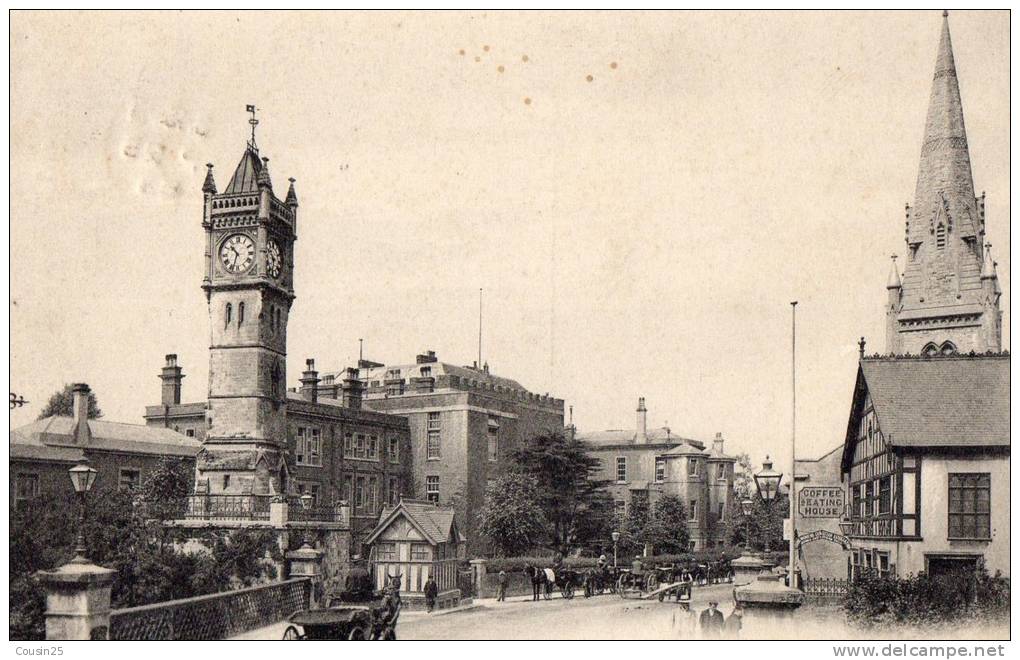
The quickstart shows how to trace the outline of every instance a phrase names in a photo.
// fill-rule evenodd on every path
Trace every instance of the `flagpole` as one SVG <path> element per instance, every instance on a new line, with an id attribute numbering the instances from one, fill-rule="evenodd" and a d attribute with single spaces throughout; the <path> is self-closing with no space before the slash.
<path id="1" fill-rule="evenodd" d="M 791 442 L 790 498 L 790 528 L 789 551 L 789 583 L 790 588 L 796 588 L 796 524 L 797 502 L 796 479 L 796 309 L 797 301 L 790 302 L 792 314 L 791 352 L 791 381 L 792 403 Z"/>

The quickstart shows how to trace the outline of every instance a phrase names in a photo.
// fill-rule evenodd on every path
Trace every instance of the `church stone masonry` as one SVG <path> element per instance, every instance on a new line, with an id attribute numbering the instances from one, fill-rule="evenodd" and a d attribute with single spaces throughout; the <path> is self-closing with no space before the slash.
<path id="1" fill-rule="evenodd" d="M 893 354 L 927 355 L 997 351 L 1001 350 L 1001 316 L 999 301 L 1001 294 L 994 262 L 985 235 L 985 197 L 975 197 L 962 105 L 947 16 L 944 14 L 921 151 L 914 206 L 906 206 L 905 265 L 901 280 L 894 255 L 888 283 L 886 350 Z"/>

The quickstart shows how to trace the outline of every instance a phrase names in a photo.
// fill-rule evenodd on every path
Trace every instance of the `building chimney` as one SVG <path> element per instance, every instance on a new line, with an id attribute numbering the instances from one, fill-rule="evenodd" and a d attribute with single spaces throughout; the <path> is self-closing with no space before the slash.
<path id="1" fill-rule="evenodd" d="M 300 390 L 301 397 L 312 402 L 317 402 L 317 393 L 319 381 L 318 373 L 315 369 L 315 360 L 310 358 L 306 360 L 306 369 L 302 374 L 300 381 L 301 385 Z"/>
<path id="2" fill-rule="evenodd" d="M 428 350 L 423 353 L 416 356 L 416 363 L 420 365 L 421 364 L 428 364 L 437 362 L 436 354 L 433 350 Z"/>
<path id="3" fill-rule="evenodd" d="M 721 432 L 717 432 L 713 441 L 713 449 L 715 453 L 722 455 L 724 454 L 724 440 L 723 436 Z"/>
<path id="4" fill-rule="evenodd" d="M 344 407 L 352 409 L 360 409 L 362 402 L 362 392 L 363 384 L 359 379 L 359 369 L 349 368 L 345 371 L 342 387 Z"/>
<path id="5" fill-rule="evenodd" d="M 88 385 L 84 383 L 77 383 L 72 386 L 73 400 L 72 406 L 73 416 L 73 431 L 75 444 L 81 446 L 86 446 L 90 444 L 91 440 L 91 431 L 88 422 L 89 398 L 90 389 Z"/>
<path id="6" fill-rule="evenodd" d="M 182 369 L 177 363 L 177 354 L 167 354 L 165 357 L 165 364 L 159 377 L 162 381 L 162 402 L 163 406 L 177 405 L 181 403 L 182 383 L 183 376 Z"/>
<path id="7" fill-rule="evenodd" d="M 636 442 L 643 443 L 648 441 L 647 430 L 647 411 L 644 397 L 640 397 L 638 402 L 637 413 Z"/>

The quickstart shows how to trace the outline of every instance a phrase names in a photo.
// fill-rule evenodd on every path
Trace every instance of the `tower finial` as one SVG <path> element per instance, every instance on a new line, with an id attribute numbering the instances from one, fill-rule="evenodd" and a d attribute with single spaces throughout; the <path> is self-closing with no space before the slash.
<path id="1" fill-rule="evenodd" d="M 215 182 L 213 176 L 213 163 L 206 163 L 207 173 L 203 184 L 202 191 L 205 193 L 216 194 L 217 191 Z"/>
<path id="2" fill-rule="evenodd" d="M 859 355 L 860 359 L 863 359 L 865 354 L 865 349 L 866 343 L 865 339 L 862 335 L 858 343 L 859 349 Z"/>
<path id="3" fill-rule="evenodd" d="M 253 150 L 257 151 L 257 148 L 255 136 L 255 130 L 260 121 L 256 117 L 256 107 L 253 103 L 246 105 L 246 111 L 250 113 L 252 117 L 247 121 L 251 126 L 251 139 L 249 143 Z"/>
<path id="4" fill-rule="evenodd" d="M 947 18 L 948 16 L 948 10 L 943 10 L 943 12 L 942 14 L 944 18 Z"/>
<path id="5" fill-rule="evenodd" d="M 887 283 L 887 289 L 898 289 L 902 286 L 898 269 L 896 265 L 897 255 L 893 254 L 891 257 L 892 262 L 889 277 Z"/>

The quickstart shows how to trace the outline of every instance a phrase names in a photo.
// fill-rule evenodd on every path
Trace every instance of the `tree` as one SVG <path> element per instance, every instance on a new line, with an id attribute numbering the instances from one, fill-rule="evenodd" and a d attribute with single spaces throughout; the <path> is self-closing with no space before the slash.
<path id="1" fill-rule="evenodd" d="M 582 442 L 567 439 L 561 432 L 534 437 L 527 445 L 510 452 L 508 473 L 533 476 L 536 482 L 537 501 L 547 525 L 546 546 L 566 554 L 570 548 L 596 541 L 604 541 L 604 538 L 588 536 L 593 533 L 602 533 L 609 525 L 609 508 L 599 490 L 603 484 L 593 478 L 600 462 L 587 453 L 588 447 Z"/>
<path id="2" fill-rule="evenodd" d="M 679 554 L 687 551 L 689 544 L 689 533 L 686 509 L 682 499 L 675 495 L 664 495 L 655 502 L 652 516 L 646 526 L 643 534 L 645 542 L 653 544 L 655 554 Z"/>
<path id="3" fill-rule="evenodd" d="M 786 543 L 783 539 L 783 522 L 789 511 L 789 499 L 786 493 L 779 493 L 771 503 L 765 503 L 756 491 L 751 498 L 752 504 L 750 516 L 745 516 L 737 506 L 731 509 L 731 523 L 728 527 L 728 545 L 746 545 L 750 534 L 750 547 L 756 550 L 763 550 L 767 544 L 771 551 L 782 551 Z"/>
<path id="4" fill-rule="evenodd" d="M 163 458 L 146 477 L 137 492 L 137 497 L 145 506 L 145 516 L 160 521 L 175 519 L 181 515 L 181 502 L 193 492 L 194 471 L 181 459 L 167 456 Z"/>
<path id="5" fill-rule="evenodd" d="M 544 534 L 545 528 L 544 516 L 538 500 L 538 483 L 534 477 L 527 474 L 505 473 L 493 480 L 486 489 L 485 500 L 480 515 L 479 532 L 488 539 L 496 556 L 512 557 L 526 554 Z"/>
<path id="6" fill-rule="evenodd" d="M 52 395 L 37 419 L 41 419 L 52 416 L 73 416 L 73 385 L 67 384 L 60 390 Z M 102 417 L 102 412 L 99 407 L 94 393 L 90 391 L 88 394 L 88 418 L 93 419 Z"/>
<path id="7" fill-rule="evenodd" d="M 754 468 L 748 453 L 745 452 L 738 455 L 737 462 L 734 467 L 734 490 L 738 501 L 749 498 L 757 490 L 753 478 Z"/>

